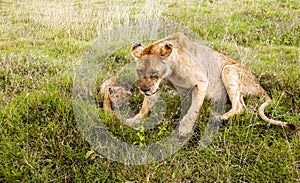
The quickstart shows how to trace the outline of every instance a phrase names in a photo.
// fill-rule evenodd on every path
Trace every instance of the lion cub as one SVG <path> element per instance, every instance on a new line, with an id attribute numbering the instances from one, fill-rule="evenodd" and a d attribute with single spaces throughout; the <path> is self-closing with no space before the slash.
<path id="1" fill-rule="evenodd" d="M 113 76 L 103 82 L 100 89 L 100 93 L 103 97 L 103 109 L 106 111 L 112 111 L 112 109 L 117 109 L 127 102 L 127 100 L 132 93 L 124 88 L 125 87 L 118 86 L 118 78 L 115 76 Z"/>

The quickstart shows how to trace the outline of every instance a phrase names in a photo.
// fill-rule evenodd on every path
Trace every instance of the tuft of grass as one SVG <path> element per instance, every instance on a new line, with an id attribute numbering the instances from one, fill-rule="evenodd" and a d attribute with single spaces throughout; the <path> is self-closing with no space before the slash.
<path id="1" fill-rule="evenodd" d="M 281 0 L 253 0 L 233 1 L 229 0 L 211 1 L 204 0 L 180 1 L 171 0 L 165 1 L 122 1 L 118 0 L 110 1 L 41 1 L 33 0 L 19 1 L 1 0 L 0 5 L 0 182 L 166 182 L 300 182 L 300 133 L 287 131 L 279 127 L 271 126 L 261 120 L 256 111 L 260 103 L 259 99 L 246 99 L 248 108 L 245 112 L 230 119 L 226 125 L 220 129 L 212 143 L 204 150 L 199 147 L 198 143 L 210 113 L 208 101 L 203 106 L 195 132 L 187 144 L 176 153 L 162 161 L 142 166 L 125 165 L 110 160 L 98 153 L 88 144 L 75 120 L 72 99 L 72 90 L 74 78 L 74 70 L 87 49 L 93 45 L 96 38 L 117 26 L 131 23 L 136 20 L 149 20 L 160 18 L 180 24 L 192 30 L 209 46 L 247 65 L 256 75 L 264 87 L 274 100 L 266 112 L 268 116 L 300 126 L 300 84 L 299 15 L 300 3 L 296 0 L 285 1 Z M 178 96 L 171 95 L 167 87 L 162 96 L 167 102 L 167 117 L 156 129 L 148 130 L 130 128 L 119 123 L 115 116 L 105 113 L 99 109 L 99 116 L 103 118 L 112 132 L 119 138 L 129 143 L 143 146 L 162 139 L 176 126 L 180 114 L 177 110 L 180 105 Z M 126 64 L 132 62 L 128 44 L 105 57 L 106 74 L 100 73 L 97 79 L 96 93 L 100 84 L 109 74 L 113 75 Z M 140 106 L 141 96 L 137 94 L 130 99 L 133 109 L 137 111 Z M 102 97 L 96 96 L 97 105 L 101 103 Z"/>

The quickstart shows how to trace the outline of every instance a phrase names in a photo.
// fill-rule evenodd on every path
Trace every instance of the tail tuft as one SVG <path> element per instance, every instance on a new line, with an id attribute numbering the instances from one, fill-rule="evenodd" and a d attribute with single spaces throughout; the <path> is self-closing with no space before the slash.
<path id="1" fill-rule="evenodd" d="M 297 129 L 295 125 L 293 124 L 286 124 L 286 128 L 292 131 L 296 131 Z"/>

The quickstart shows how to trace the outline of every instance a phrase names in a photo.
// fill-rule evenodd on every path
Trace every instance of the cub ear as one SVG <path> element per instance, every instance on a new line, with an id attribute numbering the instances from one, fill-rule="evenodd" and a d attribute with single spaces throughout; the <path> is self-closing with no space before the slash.
<path id="1" fill-rule="evenodd" d="M 134 43 L 132 46 L 131 52 L 134 57 L 139 58 L 141 57 L 141 52 L 142 54 L 143 49 L 142 45 L 139 43 Z"/>
<path id="2" fill-rule="evenodd" d="M 110 87 L 108 88 L 109 94 L 113 94 L 114 90 L 112 87 Z"/>

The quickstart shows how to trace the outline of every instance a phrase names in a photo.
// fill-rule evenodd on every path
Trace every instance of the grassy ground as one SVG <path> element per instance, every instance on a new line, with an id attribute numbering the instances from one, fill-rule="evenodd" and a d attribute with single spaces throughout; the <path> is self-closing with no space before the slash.
<path id="1" fill-rule="evenodd" d="M 197 131 L 192 141 L 178 152 L 161 162 L 140 166 L 130 166 L 111 161 L 94 152 L 82 135 L 75 121 L 72 105 L 73 72 L 83 53 L 92 45 L 94 40 L 115 25 L 129 23 L 137 19 L 150 20 L 155 17 L 160 16 L 183 25 L 196 32 L 207 45 L 242 62 L 254 71 L 264 87 L 274 100 L 267 113 L 270 117 L 291 122 L 299 126 L 300 112 L 300 55 L 299 51 L 300 35 L 300 3 L 296 0 L 268 0 L 264 1 L 254 0 L 232 1 L 228 0 L 212 1 L 102 1 L 38 1 L 34 0 L 20 1 L 1 0 L 0 5 L 0 153 L 0 182 L 108 182 L 259 182 L 300 182 L 300 131 L 292 133 L 278 127 L 270 126 L 262 121 L 253 110 L 258 107 L 257 100 L 247 99 L 249 107 L 244 114 L 232 118 L 227 125 L 220 130 L 212 144 L 208 148 L 201 150 L 192 144 L 197 141 Z M 203 112 L 200 121 L 205 118 L 207 112 Z"/>

